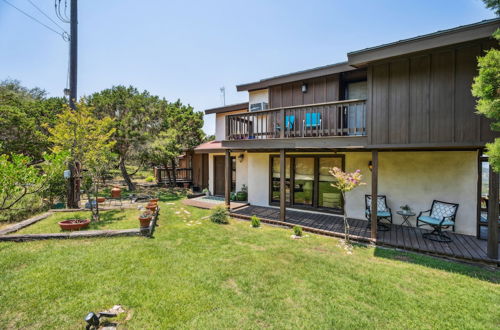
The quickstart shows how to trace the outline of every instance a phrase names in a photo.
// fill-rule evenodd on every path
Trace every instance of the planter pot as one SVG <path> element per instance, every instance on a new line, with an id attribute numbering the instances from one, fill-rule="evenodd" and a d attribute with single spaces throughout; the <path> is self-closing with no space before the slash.
<path id="1" fill-rule="evenodd" d="M 58 223 L 61 228 L 61 229 L 66 230 L 74 231 L 75 230 L 79 230 L 88 227 L 90 221 L 89 219 L 83 220 L 75 219 L 72 219 L 68 220 L 62 221 Z"/>
<path id="2" fill-rule="evenodd" d="M 153 218 L 151 217 L 143 218 L 139 217 L 140 225 L 141 228 L 149 227 L 151 219 Z"/>
<path id="3" fill-rule="evenodd" d="M 118 187 L 114 187 L 111 191 L 111 197 L 114 198 L 120 198 L 121 196 L 121 189 Z"/>
<path id="4" fill-rule="evenodd" d="M 160 200 L 157 198 L 153 198 L 155 199 L 151 199 L 150 198 L 149 203 L 156 203 Z"/>
<path id="5" fill-rule="evenodd" d="M 146 210 L 147 209 L 154 212 L 156 210 L 157 206 L 157 204 L 149 204 L 146 206 Z"/>
<path id="6" fill-rule="evenodd" d="M 105 197 L 98 197 L 96 199 L 98 204 L 99 203 L 103 203 L 107 200 L 106 199 Z"/>

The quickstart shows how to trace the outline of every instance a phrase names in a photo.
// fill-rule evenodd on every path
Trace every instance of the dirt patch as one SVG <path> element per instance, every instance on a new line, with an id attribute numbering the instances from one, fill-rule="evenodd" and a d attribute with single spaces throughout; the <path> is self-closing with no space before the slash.
<path id="1" fill-rule="evenodd" d="M 237 294 L 239 295 L 242 293 L 238 285 L 234 279 L 233 278 L 229 278 L 231 279 L 226 280 L 223 285 L 224 287 L 229 289 L 233 291 Z"/>

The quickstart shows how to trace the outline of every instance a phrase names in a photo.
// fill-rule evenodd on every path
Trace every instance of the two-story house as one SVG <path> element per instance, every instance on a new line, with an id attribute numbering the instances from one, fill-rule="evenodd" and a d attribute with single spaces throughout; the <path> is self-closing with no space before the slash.
<path id="1" fill-rule="evenodd" d="M 488 168 L 483 153 L 486 144 L 499 135 L 490 129 L 489 121 L 475 112 L 475 100 L 471 94 L 471 85 L 477 72 L 477 57 L 498 44 L 490 35 L 500 26 L 500 20 L 494 19 L 348 53 L 346 62 L 291 73 L 237 86 L 237 91 L 248 92 L 248 103 L 239 104 L 206 110 L 206 114 L 216 114 L 216 141 L 201 146 L 194 152 L 209 153 L 209 189 L 212 194 L 229 196 L 230 191 L 239 190 L 245 184 L 248 188 L 248 202 L 252 205 L 279 209 L 281 221 L 286 221 L 286 210 L 295 209 L 318 213 L 340 214 L 345 211 L 350 219 L 366 219 L 365 196 L 386 195 L 388 205 L 394 211 L 407 204 L 416 212 L 429 209 L 434 199 L 458 204 L 455 232 L 479 236 L 485 223 L 481 198 L 488 195 Z M 349 193 L 345 200 L 331 184 L 334 180 L 329 171 L 333 166 L 349 171 L 361 170 L 366 184 Z M 393 223 L 401 223 L 403 219 L 393 214 Z M 415 224 L 415 216 L 409 222 Z"/>

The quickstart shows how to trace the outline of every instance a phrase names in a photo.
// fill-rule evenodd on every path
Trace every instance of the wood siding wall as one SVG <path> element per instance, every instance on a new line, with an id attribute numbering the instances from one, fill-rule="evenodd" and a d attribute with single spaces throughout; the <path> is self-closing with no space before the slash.
<path id="1" fill-rule="evenodd" d="M 340 88 L 339 84 L 340 80 L 338 74 L 299 82 L 297 82 L 269 87 L 269 102 L 270 108 L 274 108 L 291 106 L 309 104 L 320 103 L 334 101 L 338 101 Z M 308 89 L 307 93 L 302 93 L 301 88 L 303 83 L 308 83 Z"/>
<path id="2" fill-rule="evenodd" d="M 470 91 L 473 78 L 477 73 L 477 64 L 476 57 L 482 54 L 483 50 L 491 48 L 494 44 L 490 39 L 484 39 L 479 41 L 393 59 L 368 65 L 368 143 L 372 145 L 401 144 L 435 144 L 474 143 L 481 144 L 492 140 L 498 135 L 490 130 L 489 121 L 475 113 L 475 101 Z"/>

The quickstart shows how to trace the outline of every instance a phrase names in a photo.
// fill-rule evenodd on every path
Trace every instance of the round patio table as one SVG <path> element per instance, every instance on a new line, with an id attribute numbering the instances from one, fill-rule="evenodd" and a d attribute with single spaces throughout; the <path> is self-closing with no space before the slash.
<path id="1" fill-rule="evenodd" d="M 406 224 L 411 227 L 411 223 L 409 222 L 409 218 L 416 215 L 416 214 L 410 211 L 411 212 L 400 210 L 402 211 L 397 211 L 397 214 L 401 215 L 403 219 L 403 222 L 400 224 L 403 225 L 406 223 Z"/>

